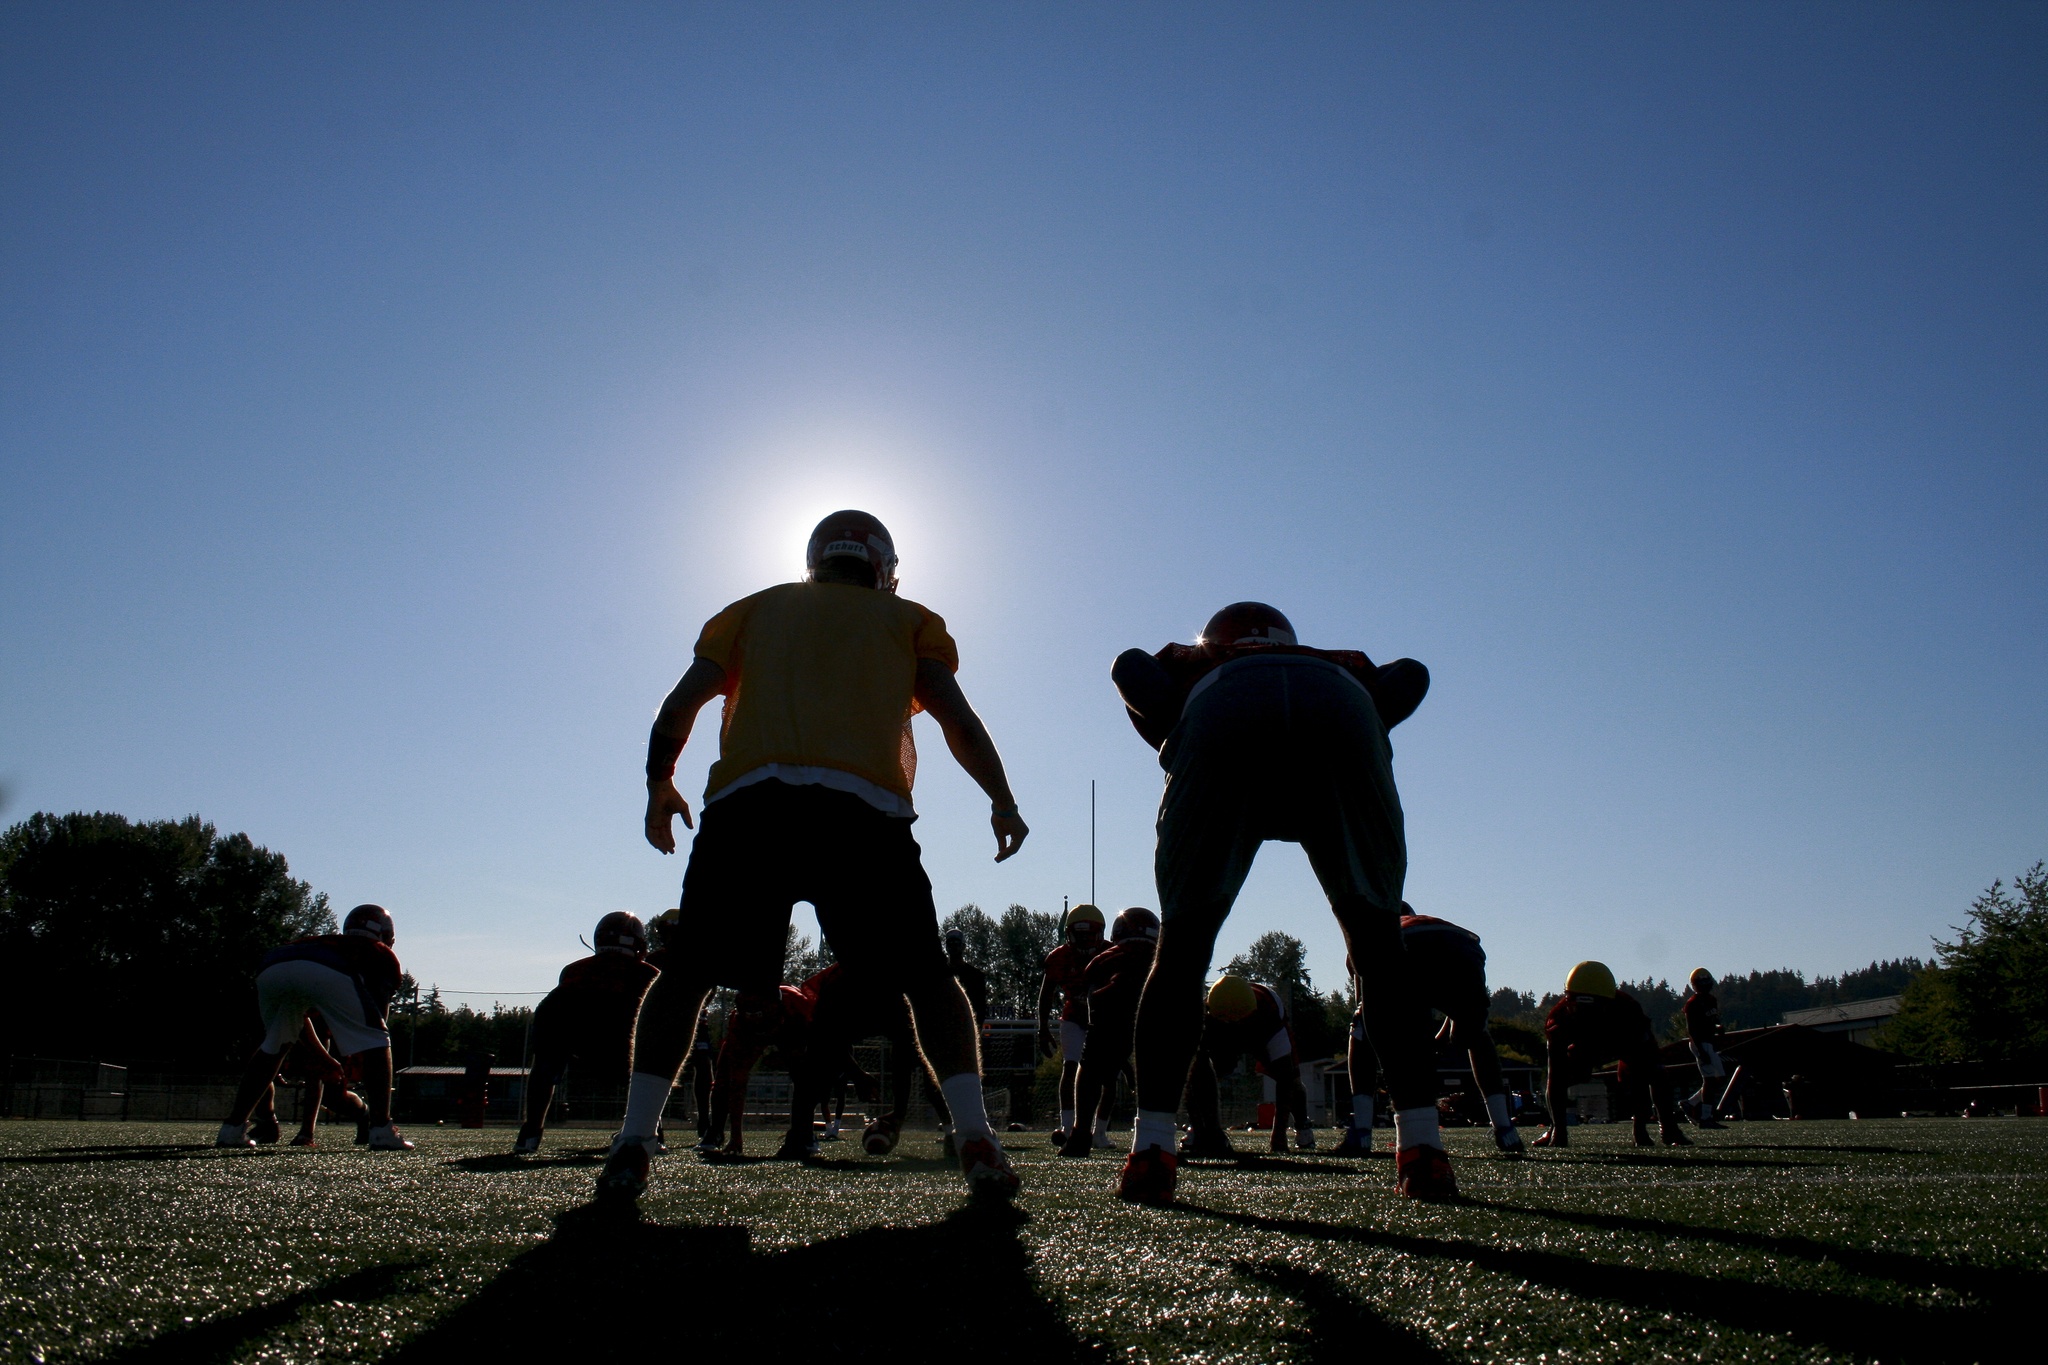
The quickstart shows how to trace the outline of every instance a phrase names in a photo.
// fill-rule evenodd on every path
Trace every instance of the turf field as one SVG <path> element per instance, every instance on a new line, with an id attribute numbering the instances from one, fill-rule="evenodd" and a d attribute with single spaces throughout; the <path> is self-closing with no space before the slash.
<path id="1" fill-rule="evenodd" d="M 1354 1361 L 1740 1359 L 1954 1361 L 2037 1356 L 2048 1275 L 2048 1121 L 1926 1120 L 1740 1125 L 1687 1152 L 1635 1151 L 1624 1128 L 1578 1129 L 1573 1149 L 1512 1164 L 1493 1159 L 1484 1133 L 1451 1134 L 1464 1202 L 1429 1208 L 1393 1196 L 1389 1161 L 1302 1156 L 1190 1167 L 1181 1209 L 1123 1207 L 1107 1193 L 1115 1161 L 1060 1162 L 1037 1133 L 1012 1135 L 1028 1184 L 1015 1212 L 970 1210 L 930 1138 L 913 1135 L 893 1160 L 834 1158 L 809 1168 L 762 1161 L 709 1165 L 681 1152 L 660 1160 L 638 1224 L 586 1207 L 599 1156 L 590 1133 L 565 1133 L 535 1160 L 503 1156 L 512 1132 L 417 1129 L 412 1156 L 333 1151 L 213 1152 L 210 1126 L 0 1122 L 0 1354 L 9 1360 L 566 1359 L 625 1346 L 651 1361 L 715 1345 L 728 1359 L 1050 1361 L 1085 1358 Z"/>

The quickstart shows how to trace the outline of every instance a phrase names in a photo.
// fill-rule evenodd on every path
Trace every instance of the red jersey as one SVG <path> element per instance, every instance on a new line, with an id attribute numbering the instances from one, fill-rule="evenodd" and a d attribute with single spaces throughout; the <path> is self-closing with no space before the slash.
<path id="1" fill-rule="evenodd" d="M 610 995 L 628 996 L 637 1003 L 660 972 L 656 966 L 629 953 L 605 952 L 574 961 L 562 968 L 557 987 Z"/>
<path id="2" fill-rule="evenodd" d="M 1150 939 L 1135 938 L 1122 943 L 1113 943 L 1091 959 L 1084 970 L 1084 981 L 1088 990 L 1091 1018 L 1103 1022 L 1114 1020 L 1127 1024 L 1134 1019 L 1140 994 L 1153 961 L 1155 945 Z"/>
<path id="3" fill-rule="evenodd" d="M 1101 952 L 1084 957 L 1072 944 L 1062 943 L 1053 949 L 1044 960 L 1044 971 L 1062 993 L 1061 1020 L 1087 1024 L 1089 1017 L 1086 971 L 1090 961 Z"/>
<path id="4" fill-rule="evenodd" d="M 1253 1012 L 1238 1021 L 1225 1022 L 1212 1016 L 1208 1018 L 1203 1043 L 1203 1049 L 1217 1056 L 1230 1056 L 1236 1053 L 1248 1053 L 1262 1064 L 1269 1059 L 1269 1046 L 1274 1036 L 1288 1030 L 1285 1007 L 1275 992 L 1263 984 L 1252 983 L 1255 1005 Z"/>
<path id="5" fill-rule="evenodd" d="M 1646 1051 L 1654 1057 L 1656 1050 L 1650 1019 L 1639 1003 L 1625 991 L 1618 991 L 1612 999 L 1586 994 L 1565 995 L 1552 1006 L 1544 1022 L 1545 1041 L 1552 1049 L 1564 1048 L 1591 1062 L 1636 1056 Z"/>
<path id="6" fill-rule="evenodd" d="M 1711 992 L 1694 992 L 1684 1000 L 1682 1010 L 1687 1026 L 1689 1038 L 1694 1041 L 1712 1044 L 1720 1042 L 1723 1032 L 1717 996 Z"/>

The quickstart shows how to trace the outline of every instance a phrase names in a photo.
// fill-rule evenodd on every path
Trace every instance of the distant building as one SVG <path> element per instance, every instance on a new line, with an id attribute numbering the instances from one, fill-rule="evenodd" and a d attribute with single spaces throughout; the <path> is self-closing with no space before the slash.
<path id="1" fill-rule="evenodd" d="M 1842 1035 L 1852 1042 L 1868 1045 L 1877 1028 L 1899 1012 L 1902 996 L 1893 995 L 1827 1006 L 1784 1012 L 1781 1017 L 1781 1024 L 1807 1027 L 1819 1032 Z"/>

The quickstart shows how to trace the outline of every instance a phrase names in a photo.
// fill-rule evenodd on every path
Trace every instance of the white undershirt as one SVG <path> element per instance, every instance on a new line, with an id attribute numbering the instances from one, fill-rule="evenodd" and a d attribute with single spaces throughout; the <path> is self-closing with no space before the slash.
<path id="1" fill-rule="evenodd" d="M 768 763 L 747 772 L 705 798 L 707 806 L 741 789 L 764 781 L 775 780 L 792 786 L 815 785 L 855 795 L 884 814 L 896 818 L 915 819 L 915 811 L 909 799 L 875 783 L 843 770 L 823 766 Z"/>

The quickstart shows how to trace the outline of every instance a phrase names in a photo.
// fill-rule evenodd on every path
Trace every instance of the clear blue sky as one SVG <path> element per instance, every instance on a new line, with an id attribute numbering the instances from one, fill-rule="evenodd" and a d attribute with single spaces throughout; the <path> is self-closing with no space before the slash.
<path id="1" fill-rule="evenodd" d="M 852 502 L 896 529 L 906 593 L 946 615 L 1035 833 L 1019 858 L 995 867 L 983 803 L 924 728 L 919 831 L 941 905 L 1056 907 L 1088 893 L 1088 780 L 1100 781 L 1100 899 L 1148 904 L 1157 764 L 1125 724 L 1106 672 L 1119 648 L 1190 639 L 1217 605 L 1249 596 L 1280 604 L 1309 642 L 1427 661 L 1435 690 L 1395 738 L 1416 905 L 1481 931 L 1497 982 L 1542 989 L 1594 954 L 1630 976 L 1787 965 L 1819 973 L 1926 948 L 1981 887 L 2048 854 L 2048 10 L 2040 6 L 231 6 L 9 5 L 0 17 L 0 761 L 8 808 L 203 816 L 273 847 L 338 904 L 389 904 L 409 967 L 455 989 L 539 990 L 604 910 L 671 905 L 682 869 L 639 836 L 645 728 L 707 615 L 797 571 L 810 520 Z M 1320 984 L 1336 985 L 1342 949 L 1298 849 L 1269 847 L 1225 942 L 1279 926 L 1306 937 Z M 710 756 L 698 740 L 680 773 L 694 794 Z"/>

